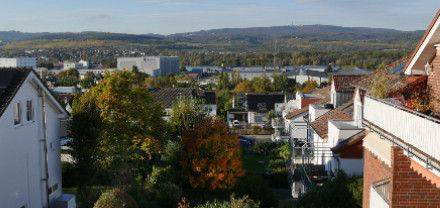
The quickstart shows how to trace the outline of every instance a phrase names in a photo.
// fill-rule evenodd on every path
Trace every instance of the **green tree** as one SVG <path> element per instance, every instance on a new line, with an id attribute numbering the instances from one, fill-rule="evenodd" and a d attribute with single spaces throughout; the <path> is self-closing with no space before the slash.
<path id="1" fill-rule="evenodd" d="M 181 135 L 185 131 L 192 129 L 195 125 L 203 120 L 207 115 L 203 108 L 201 100 L 191 98 L 181 97 L 178 101 L 172 108 L 171 118 L 170 119 L 170 123 L 172 127 L 177 133 L 177 135 Z"/>
<path id="2" fill-rule="evenodd" d="M 220 90 L 216 92 L 217 100 L 217 114 L 221 117 L 225 119 L 226 119 L 226 115 L 228 110 L 232 109 L 232 100 L 233 96 L 229 90 L 225 89 L 224 90 Z"/>
<path id="3" fill-rule="evenodd" d="M 59 86 L 75 86 L 79 83 L 80 79 L 79 78 L 79 74 L 78 70 L 74 69 L 69 69 L 59 73 L 57 76 L 57 80 L 56 85 Z"/>
<path id="4" fill-rule="evenodd" d="M 273 76 L 273 85 L 274 91 L 279 92 L 286 92 L 290 91 L 289 86 L 288 79 L 285 73 L 280 74 L 276 73 Z"/>
<path id="5" fill-rule="evenodd" d="M 86 89 L 88 89 L 95 85 L 96 76 L 91 72 L 87 72 L 84 76 L 84 77 L 80 82 L 80 84 L 81 88 Z"/>
<path id="6" fill-rule="evenodd" d="M 148 164 L 151 162 L 153 155 L 159 152 L 164 141 L 167 137 L 167 133 L 164 131 L 166 122 L 162 120 L 162 110 L 147 91 L 139 86 L 134 73 L 126 71 L 122 71 L 110 75 L 96 86 L 81 96 L 78 100 L 74 102 L 73 110 L 72 135 L 74 139 L 74 143 L 73 147 L 74 157 L 81 158 L 88 156 L 92 158 L 96 158 L 95 163 L 101 168 L 107 172 L 116 179 L 115 182 L 121 185 L 130 184 L 136 175 L 145 179 L 151 168 Z M 90 152 L 89 147 L 80 146 L 79 144 L 89 142 L 94 145 L 94 152 Z M 77 123 L 82 121 L 98 123 L 87 123 L 83 124 Z M 93 138 L 90 138 L 90 133 L 92 133 Z"/>
<path id="7" fill-rule="evenodd" d="M 252 79 L 252 85 L 254 92 L 259 93 L 263 93 L 270 92 L 273 90 L 271 84 L 271 80 L 266 76 L 262 76 L 264 77 L 256 77 Z"/>

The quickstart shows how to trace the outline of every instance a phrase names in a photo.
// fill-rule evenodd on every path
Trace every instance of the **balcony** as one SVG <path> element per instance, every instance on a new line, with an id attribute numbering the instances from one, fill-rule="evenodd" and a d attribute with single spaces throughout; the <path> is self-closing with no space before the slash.
<path id="1" fill-rule="evenodd" d="M 391 103 L 386 101 L 381 100 L 366 96 L 364 103 L 364 124 L 371 129 L 378 132 L 382 132 L 381 136 L 385 137 L 393 143 L 405 149 L 408 156 L 416 156 L 417 159 L 426 164 L 427 168 L 434 168 L 438 171 L 440 171 L 440 141 L 440 120 L 425 115 Z"/>

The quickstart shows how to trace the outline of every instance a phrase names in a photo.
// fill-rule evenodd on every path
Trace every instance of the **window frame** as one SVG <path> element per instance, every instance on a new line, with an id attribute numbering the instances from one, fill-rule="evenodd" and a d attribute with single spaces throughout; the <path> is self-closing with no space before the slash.
<path id="1" fill-rule="evenodd" d="M 29 122 L 34 121 L 34 116 L 35 116 L 34 112 L 34 108 L 32 100 L 27 100 L 26 103 L 26 120 Z"/>

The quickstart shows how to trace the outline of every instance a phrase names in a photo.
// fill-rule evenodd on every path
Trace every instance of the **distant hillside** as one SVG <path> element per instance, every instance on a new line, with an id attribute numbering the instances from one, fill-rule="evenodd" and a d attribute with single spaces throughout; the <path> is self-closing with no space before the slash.
<path id="1" fill-rule="evenodd" d="M 95 32 L 67 33 L 26 33 L 15 31 L 0 31 L 0 40 L 5 42 L 27 40 L 53 40 L 57 39 L 76 40 L 113 40 L 135 42 L 141 42 L 153 40 L 190 41 L 200 42 L 211 41 L 246 41 L 250 43 L 260 43 L 268 40 L 280 38 L 291 37 L 306 39 L 331 40 L 377 40 L 382 41 L 405 40 L 411 41 L 419 39 L 424 31 L 402 31 L 390 29 L 359 27 L 346 27 L 326 25 L 305 25 L 303 26 L 285 26 L 263 27 L 241 28 L 229 28 L 208 30 L 186 33 L 178 33 L 166 36 L 151 34 L 138 35 L 119 33 Z"/>
<path id="2" fill-rule="evenodd" d="M 154 40 L 159 40 L 163 39 L 163 36 L 152 34 L 143 35 L 139 35 L 119 33 L 95 32 L 91 32 L 69 33 L 71 32 L 63 33 L 27 33 L 15 31 L 0 31 L 0 40 L 6 42 L 16 41 L 33 40 L 112 40 L 134 42 L 140 42 Z"/>
<path id="3" fill-rule="evenodd" d="M 179 33 L 167 36 L 169 39 L 176 40 L 199 41 L 211 41 L 234 40 L 239 40 L 258 41 L 256 42 L 265 41 L 271 39 L 287 37 L 293 37 L 307 39 L 332 40 L 377 40 L 381 41 L 404 40 L 417 40 L 423 33 L 423 31 L 412 31 L 408 32 L 390 29 L 361 27 L 346 27 L 326 25 L 305 25 L 303 26 L 285 26 L 263 27 L 241 28 L 228 28 L 222 29 L 204 30 L 196 32 L 184 33 Z"/>

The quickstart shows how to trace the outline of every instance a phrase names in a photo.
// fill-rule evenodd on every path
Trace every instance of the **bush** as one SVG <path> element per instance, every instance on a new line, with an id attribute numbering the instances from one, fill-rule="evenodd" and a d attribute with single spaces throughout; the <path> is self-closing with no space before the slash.
<path id="1" fill-rule="evenodd" d="M 287 170 L 282 172 L 273 173 L 267 176 L 267 178 L 269 181 L 271 187 L 276 188 L 288 189 L 290 188 L 288 178 L 288 174 Z"/>
<path id="2" fill-rule="evenodd" d="M 195 208 L 259 208 L 259 202 L 254 201 L 248 198 L 250 197 L 246 196 L 242 197 L 244 198 L 236 198 L 233 196 L 231 196 L 231 198 L 229 202 L 221 202 L 217 201 L 209 202 L 203 205 L 198 206 Z"/>
<path id="3" fill-rule="evenodd" d="M 237 195 L 242 197 L 248 195 L 251 199 L 260 201 L 262 207 L 268 208 L 273 207 L 277 207 L 277 201 L 275 196 L 273 192 L 270 188 L 267 182 L 260 176 L 259 176 L 249 175 L 251 176 L 246 176 L 241 178 L 238 183 L 234 191 Z"/>
<path id="4" fill-rule="evenodd" d="M 94 204 L 98 199 L 102 193 L 106 191 L 107 188 L 106 187 L 96 186 L 93 187 L 89 186 L 85 186 L 81 187 L 78 187 L 78 191 L 76 196 L 77 198 L 78 204 L 78 208 L 88 208 L 93 207 Z"/>
<path id="5" fill-rule="evenodd" d="M 171 166 L 163 167 L 154 166 L 150 175 L 146 182 L 146 189 L 151 189 L 157 187 L 157 186 L 166 182 L 174 182 L 176 177 L 176 173 L 175 171 Z"/>
<path id="6" fill-rule="evenodd" d="M 138 208 L 138 206 L 136 202 L 132 197 L 123 191 L 119 189 L 113 189 L 103 193 L 96 202 L 93 207 L 96 208 Z"/>
<path id="7" fill-rule="evenodd" d="M 361 179 L 352 179 L 348 178 L 343 172 L 337 174 L 337 176 L 331 180 L 324 183 L 323 186 L 316 187 L 308 192 L 299 199 L 297 203 L 297 207 L 307 208 L 318 207 L 330 207 L 353 208 L 362 206 L 362 184 Z"/>
<path id="8" fill-rule="evenodd" d="M 162 207 L 175 207 L 175 206 L 179 201 L 182 195 L 182 191 L 180 187 L 175 184 L 170 182 L 168 182 L 158 185 L 158 188 L 154 190 L 155 198 Z"/>
<path id="9" fill-rule="evenodd" d="M 65 162 L 63 162 L 61 163 L 62 173 L 62 183 L 63 187 L 68 188 L 73 187 L 78 184 L 74 183 L 77 181 L 76 176 L 75 168 L 73 164 Z"/>

